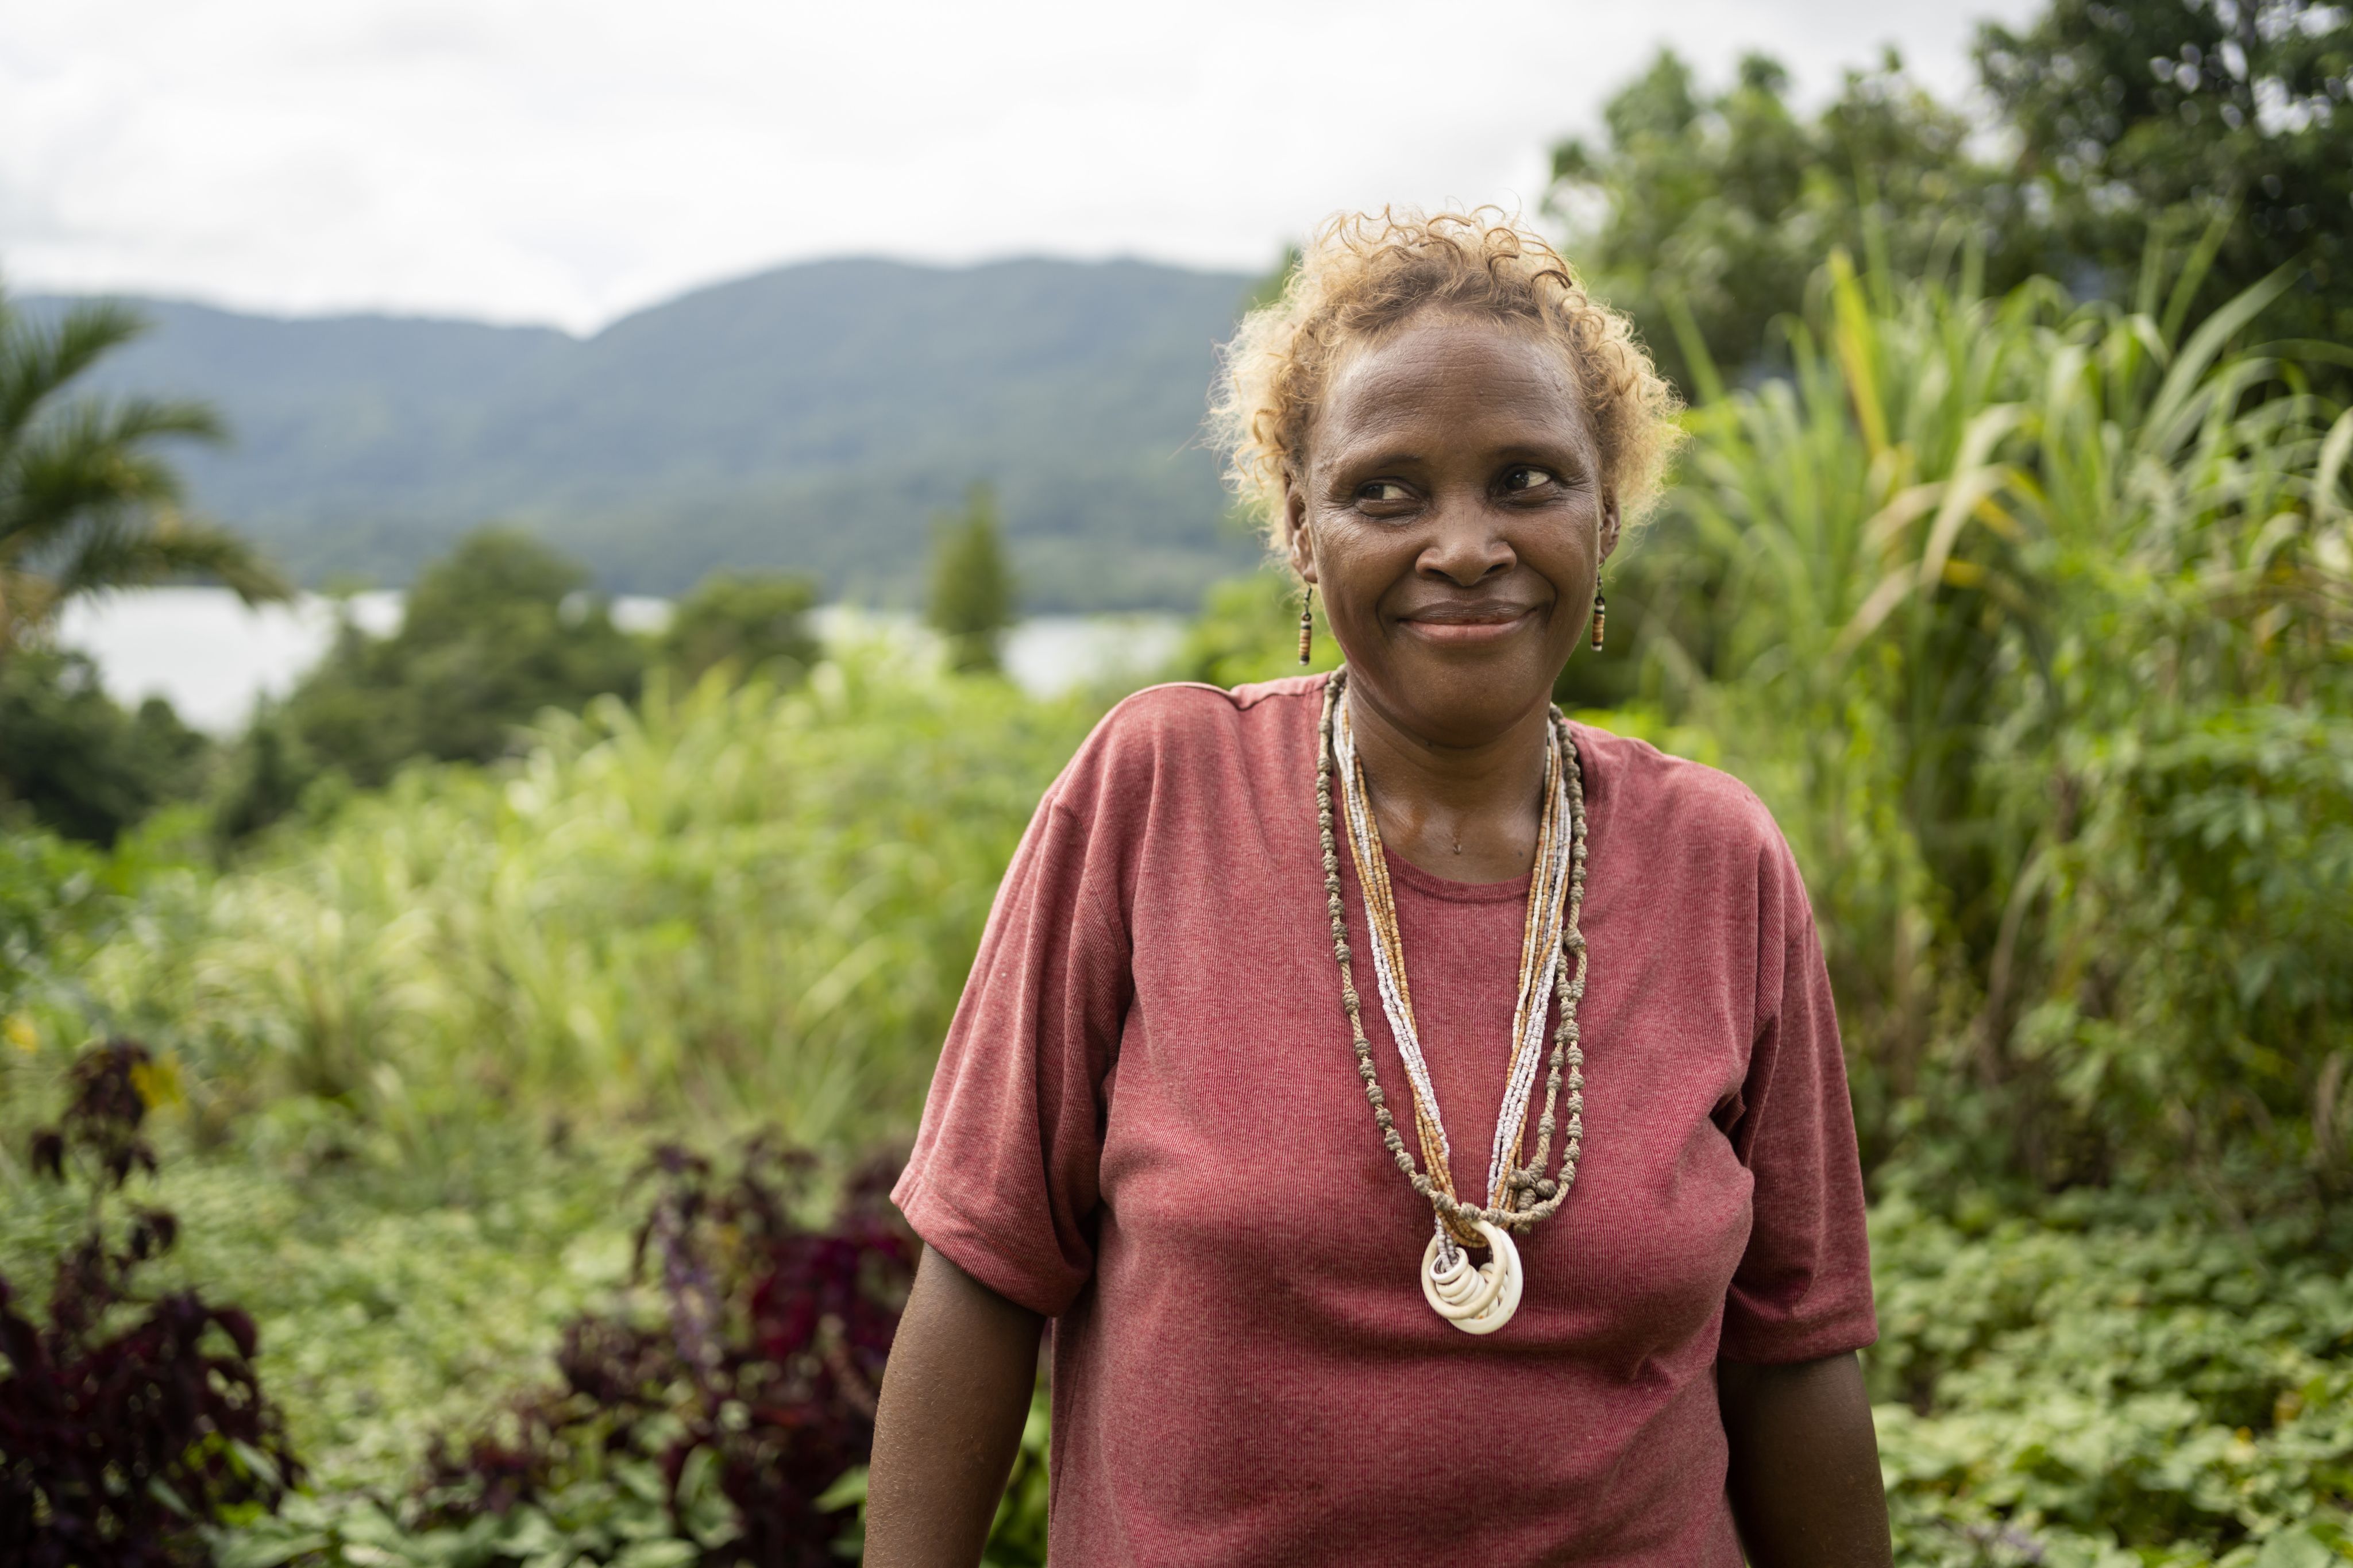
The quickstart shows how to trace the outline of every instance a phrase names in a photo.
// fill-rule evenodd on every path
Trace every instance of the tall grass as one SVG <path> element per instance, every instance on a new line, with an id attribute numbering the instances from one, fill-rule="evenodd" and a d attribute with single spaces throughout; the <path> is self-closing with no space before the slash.
<path id="1" fill-rule="evenodd" d="M 186 872 L 151 890 L 147 915 L 93 963 L 94 989 L 118 1021 L 178 1050 L 197 1110 L 219 1116 L 290 1093 L 346 1103 L 373 1122 L 411 1134 L 481 1111 L 610 1114 L 658 1110 L 771 1120 L 805 1144 L 831 1147 L 908 1126 L 969 964 L 997 879 L 1043 788 L 1092 717 L 1084 702 L 1036 702 L 1001 681 L 931 677 L 877 656 L 826 666 L 796 691 L 712 678 L 681 694 L 656 684 L 638 708 L 604 700 L 582 717 L 549 716 L 511 767 L 418 767 L 380 796 L 354 800 L 323 830 L 290 832 L 246 867 L 216 879 Z"/>
<path id="2" fill-rule="evenodd" d="M 1713 729 L 1798 840 L 1860 1047 L 1866 1129 L 1883 1159 L 1925 1123 L 1974 1120 L 1982 1153 L 2048 1182 L 2105 1179 L 2125 1164 L 2223 1159 L 2227 1146 L 2342 1178 L 2344 1060 L 2353 999 L 2353 542 L 2343 490 L 2353 423 L 2303 391 L 2295 368 L 2249 342 L 2284 276 L 2247 293 L 2183 336 L 2178 310 L 2077 303 L 2045 280 L 1990 300 L 1967 287 L 1861 275 L 1834 258 L 1806 321 L 1790 324 L 1791 376 L 1729 391 L 1704 370 L 1685 476 L 1645 574 L 1652 690 Z"/>

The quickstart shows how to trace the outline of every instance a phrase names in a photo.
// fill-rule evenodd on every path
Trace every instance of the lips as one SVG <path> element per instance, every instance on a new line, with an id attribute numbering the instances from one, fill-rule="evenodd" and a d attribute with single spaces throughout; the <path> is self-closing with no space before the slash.
<path id="1" fill-rule="evenodd" d="M 1514 603 L 1482 603 L 1472 605 L 1436 605 L 1416 609 L 1399 616 L 1400 623 L 1419 636 L 1440 642 L 1456 643 L 1484 641 L 1511 635 L 1532 619 L 1537 606 Z"/>
<path id="2" fill-rule="evenodd" d="M 1484 603 L 1474 605 L 1440 605 L 1413 609 L 1399 618 L 1423 624 L 1455 625 L 1501 624 L 1515 620 L 1530 612 L 1534 605 L 1514 603 Z"/>

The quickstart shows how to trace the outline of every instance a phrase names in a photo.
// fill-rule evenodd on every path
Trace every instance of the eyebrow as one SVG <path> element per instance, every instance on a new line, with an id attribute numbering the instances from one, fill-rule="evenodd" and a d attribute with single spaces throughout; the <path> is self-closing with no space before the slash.
<path id="1" fill-rule="evenodd" d="M 1411 466 L 1426 460 L 1420 453 L 1409 450 L 1398 450 L 1381 454 L 1376 457 L 1358 458 L 1344 453 L 1335 458 L 1332 466 L 1338 468 L 1381 468 Z"/>
<path id="2" fill-rule="evenodd" d="M 1594 467 L 1599 454 L 1588 450 L 1590 442 L 1544 438 L 1506 440 L 1496 447 L 1491 460 L 1502 462 L 1522 461 L 1537 466 L 1558 465 L 1565 458 L 1569 464 L 1588 468 Z M 1409 467 L 1428 460 L 1424 454 L 1412 448 L 1393 448 L 1360 458 L 1344 451 L 1327 458 L 1325 466 L 1334 470 Z"/>

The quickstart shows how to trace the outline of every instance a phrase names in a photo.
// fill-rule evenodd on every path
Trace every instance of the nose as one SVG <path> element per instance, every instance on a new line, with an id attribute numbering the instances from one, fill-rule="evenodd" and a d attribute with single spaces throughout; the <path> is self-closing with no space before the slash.
<path id="1" fill-rule="evenodd" d="M 1442 577 L 1461 587 L 1471 588 L 1490 576 L 1508 572 L 1516 564 L 1516 554 L 1485 507 L 1465 498 L 1447 497 L 1439 505 L 1430 534 L 1416 563 L 1416 572 L 1426 577 Z"/>

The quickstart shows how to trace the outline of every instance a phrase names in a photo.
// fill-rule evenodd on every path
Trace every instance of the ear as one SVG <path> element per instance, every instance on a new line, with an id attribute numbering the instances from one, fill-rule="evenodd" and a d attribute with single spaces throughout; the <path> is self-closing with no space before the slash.
<path id="1" fill-rule="evenodd" d="M 1621 530 L 1621 521 L 1619 503 L 1614 492 L 1605 491 L 1602 500 L 1602 514 L 1599 525 L 1599 557 L 1606 562 L 1614 552 L 1620 541 Z"/>
<path id="2" fill-rule="evenodd" d="M 1293 476 L 1286 473 L 1282 504 L 1288 538 L 1288 554 L 1293 570 L 1303 582 L 1312 584 L 1318 582 L 1312 541 L 1307 523 L 1304 494 Z"/>

